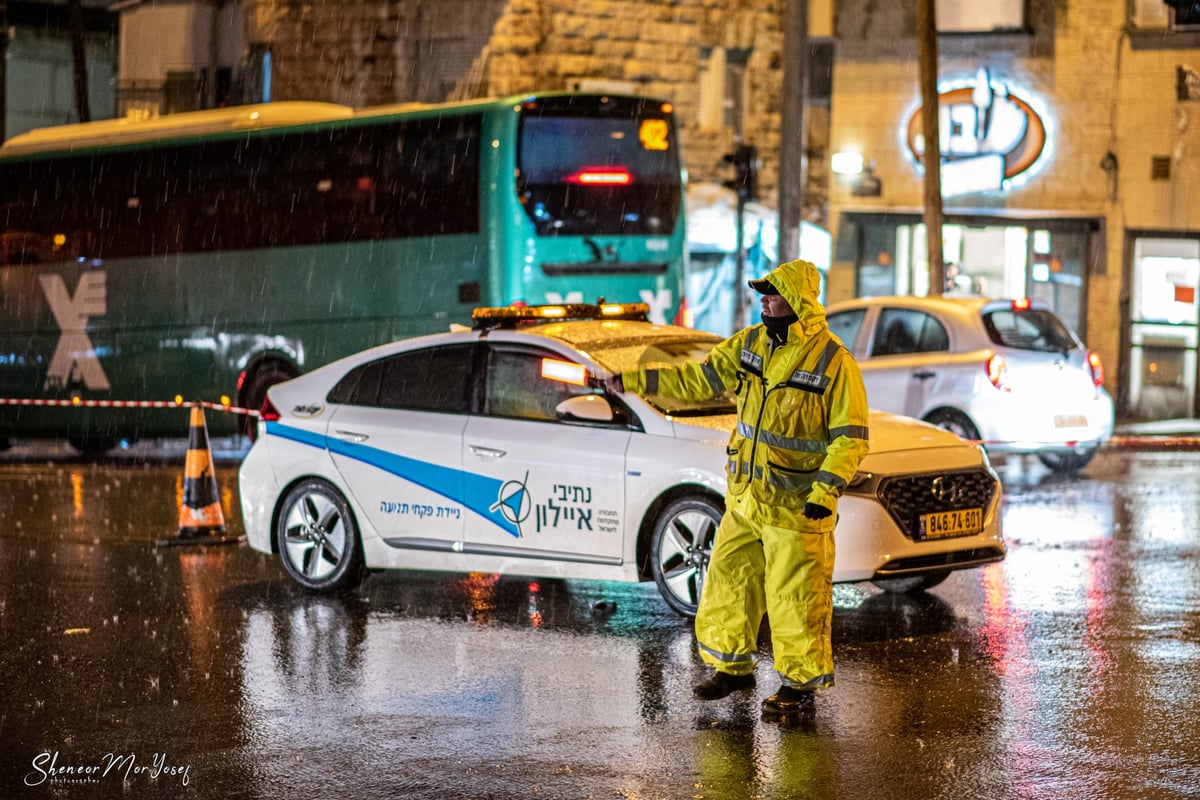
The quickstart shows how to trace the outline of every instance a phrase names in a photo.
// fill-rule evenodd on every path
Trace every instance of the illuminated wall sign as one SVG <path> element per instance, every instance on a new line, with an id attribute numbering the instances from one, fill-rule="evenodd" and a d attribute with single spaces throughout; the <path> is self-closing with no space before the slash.
<path id="1" fill-rule="evenodd" d="M 943 196 L 1003 191 L 1013 179 L 1029 170 L 1043 154 L 1047 140 L 1046 127 L 1041 117 L 1026 101 L 1009 93 L 1007 86 L 993 84 L 987 69 L 980 69 L 972 85 L 943 91 L 939 96 L 939 142 L 942 153 L 941 166 Z M 906 139 L 909 151 L 918 163 L 923 161 L 925 147 L 919 106 L 907 120 Z"/>

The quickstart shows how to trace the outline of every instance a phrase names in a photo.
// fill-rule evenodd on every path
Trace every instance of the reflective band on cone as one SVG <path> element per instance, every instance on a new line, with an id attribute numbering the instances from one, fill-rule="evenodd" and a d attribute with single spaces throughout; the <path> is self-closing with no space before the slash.
<path id="1" fill-rule="evenodd" d="M 192 407 L 190 414 L 188 445 L 185 463 L 182 500 L 179 511 L 179 539 L 167 542 L 160 540 L 159 544 L 193 544 L 222 543 L 241 540 L 227 538 L 223 513 L 220 505 L 218 489 L 208 437 L 203 409 L 199 407 Z"/>

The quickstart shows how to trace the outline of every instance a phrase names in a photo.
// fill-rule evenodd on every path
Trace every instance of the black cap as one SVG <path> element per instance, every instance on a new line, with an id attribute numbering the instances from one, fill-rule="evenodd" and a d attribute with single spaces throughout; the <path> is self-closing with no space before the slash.
<path id="1" fill-rule="evenodd" d="M 766 295 L 778 295 L 779 293 L 773 284 L 765 278 L 748 281 L 748 285 L 760 293 Z"/>

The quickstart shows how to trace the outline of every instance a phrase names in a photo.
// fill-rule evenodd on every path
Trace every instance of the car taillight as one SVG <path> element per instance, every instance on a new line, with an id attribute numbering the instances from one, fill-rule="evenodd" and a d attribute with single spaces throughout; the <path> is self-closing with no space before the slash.
<path id="1" fill-rule="evenodd" d="M 1103 385 L 1104 381 L 1104 368 L 1099 354 L 1094 351 L 1089 351 L 1087 358 L 1087 362 L 1090 369 L 1094 386 L 1099 387 Z"/>
<path id="2" fill-rule="evenodd" d="M 259 420 L 265 422 L 278 421 L 281 415 L 269 398 L 265 398 L 259 412 Z"/>
<path id="3" fill-rule="evenodd" d="M 694 317 L 688 305 L 686 298 L 682 298 L 678 311 L 673 322 L 676 325 L 690 328 L 694 327 Z"/>
<path id="4" fill-rule="evenodd" d="M 1007 364 L 1005 359 L 1000 354 L 994 354 L 985 361 L 985 370 L 989 380 L 996 388 L 1004 391 L 1008 391 L 1009 387 L 1005 385 L 1004 380 L 1007 370 Z"/>
<path id="5" fill-rule="evenodd" d="M 1027 298 L 1020 298 L 1012 300 L 1012 311 L 1025 311 L 1031 309 L 1031 303 L 1030 299 L 1026 297 Z"/>

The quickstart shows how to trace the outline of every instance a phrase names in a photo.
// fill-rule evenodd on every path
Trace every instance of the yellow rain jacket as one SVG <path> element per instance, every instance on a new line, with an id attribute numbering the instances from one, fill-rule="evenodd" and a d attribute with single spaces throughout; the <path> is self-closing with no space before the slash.
<path id="1" fill-rule="evenodd" d="M 868 451 L 868 410 L 859 366 L 828 328 L 819 298 L 820 275 L 810 262 L 794 261 L 781 265 L 766 276 L 798 315 L 785 344 L 774 348 L 763 324 L 752 325 L 715 346 L 703 363 L 625 373 L 622 377 L 626 391 L 701 400 L 727 389 L 736 392 L 738 423 L 728 445 L 727 494 L 736 496 L 748 492 L 757 510 L 751 516 L 799 530 L 833 530 L 834 516 L 813 522 L 800 514 L 807 501 L 836 512 L 836 501 Z"/>
<path id="2" fill-rule="evenodd" d="M 717 669 L 736 675 L 754 671 L 758 631 L 764 612 L 770 615 L 775 666 L 787 686 L 816 689 L 832 684 L 833 663 L 830 646 L 831 588 L 837 501 L 868 450 L 868 406 L 859 366 L 840 341 L 830 333 L 819 298 L 820 276 L 813 264 L 798 260 L 780 265 L 766 277 L 798 315 L 783 344 L 773 344 L 764 324 L 749 326 L 715 346 L 703 363 L 631 371 L 621 375 L 626 391 L 700 400 L 729 389 L 737 396 L 737 425 L 728 445 L 726 513 L 718 530 L 695 624 L 701 657 Z M 802 516 L 805 503 L 814 503 L 834 512 L 819 521 Z"/>

